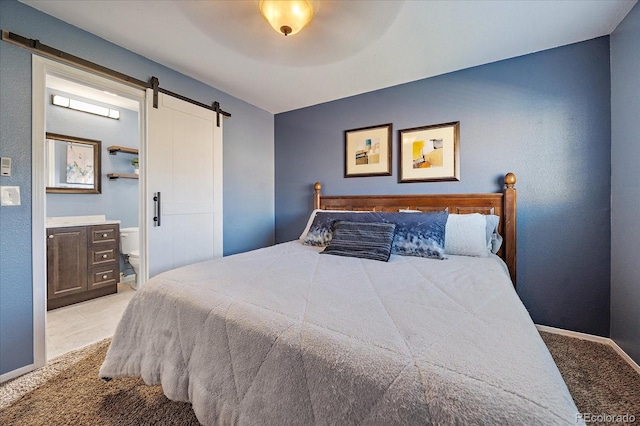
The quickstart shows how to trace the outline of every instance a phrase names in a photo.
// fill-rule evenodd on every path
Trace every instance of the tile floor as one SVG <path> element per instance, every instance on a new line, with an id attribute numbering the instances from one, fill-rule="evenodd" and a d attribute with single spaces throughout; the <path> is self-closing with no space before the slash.
<path id="1" fill-rule="evenodd" d="M 47 338 L 47 359 L 49 360 L 72 350 L 80 348 L 113 335 L 126 306 L 136 292 L 127 284 L 119 284 L 117 293 L 110 295 L 60 308 L 47 312 L 46 334 Z"/>

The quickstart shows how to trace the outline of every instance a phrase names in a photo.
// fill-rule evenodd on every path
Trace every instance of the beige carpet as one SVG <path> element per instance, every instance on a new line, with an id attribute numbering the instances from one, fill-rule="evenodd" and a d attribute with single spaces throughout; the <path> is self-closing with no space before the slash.
<path id="1" fill-rule="evenodd" d="M 115 379 L 108 383 L 98 379 L 98 371 L 107 350 L 110 338 L 98 343 L 55 359 L 41 369 L 0 385 L 0 425 L 8 425 L 198 425 L 190 404 L 170 401 L 163 395 L 160 386 L 148 387 L 139 379 Z M 541 333 L 563 375 L 580 411 L 594 415 L 634 415 L 640 424 L 640 376 L 609 347 L 601 344 L 545 333 Z M 601 421 L 587 424 L 606 424 Z M 620 425 L 625 423 L 608 423 Z"/>
<path id="2" fill-rule="evenodd" d="M 106 354 L 110 338 L 69 355 L 77 360 L 52 376 L 42 384 L 22 396 L 19 388 L 28 388 L 30 381 L 38 381 L 38 375 L 49 367 L 49 363 L 42 369 L 0 385 L 0 410 L 0 425 L 40 426 L 47 425 L 199 425 L 190 404 L 170 401 L 163 394 L 160 386 L 145 386 L 141 379 L 120 379 L 104 382 L 98 378 L 99 368 Z M 52 361 L 53 364 L 68 356 L 64 355 Z M 5 401 L 14 400 L 8 407 L 3 407 Z"/>
<path id="3" fill-rule="evenodd" d="M 592 342 L 549 333 L 541 332 L 542 337 L 550 351 L 567 385 L 580 412 L 591 416 L 584 419 L 607 420 L 605 416 L 623 416 L 627 414 L 627 419 L 635 418 L 631 422 L 617 421 L 615 417 L 607 419 L 613 421 L 605 421 L 587 422 L 587 424 L 610 424 L 620 425 L 627 424 L 640 425 L 640 375 L 609 346 Z"/>

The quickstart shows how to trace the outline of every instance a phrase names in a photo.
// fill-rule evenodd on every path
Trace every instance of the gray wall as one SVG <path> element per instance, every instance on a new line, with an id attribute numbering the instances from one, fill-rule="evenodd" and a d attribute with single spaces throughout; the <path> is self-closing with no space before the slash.
<path id="1" fill-rule="evenodd" d="M 612 160 L 612 201 L 611 224 L 612 229 L 611 266 L 611 336 L 636 362 L 640 364 L 640 270 L 638 266 L 640 259 L 640 228 L 638 219 L 640 210 L 640 6 L 636 5 L 611 36 L 611 48 Z"/>
<path id="2" fill-rule="evenodd" d="M 158 77 L 162 87 L 208 104 L 215 100 L 219 101 L 224 109 L 232 113 L 233 117 L 225 121 L 224 138 L 224 254 L 230 254 L 272 244 L 274 240 L 274 145 L 273 115 L 247 103 L 40 12 L 14 0 L 0 0 L 0 28 L 31 38 L 38 39 L 43 43 L 146 81 L 153 75 Z M 33 362 L 31 223 L 31 193 L 45 189 L 32 188 L 31 149 L 31 52 L 2 41 L 0 48 L 0 156 L 13 158 L 13 176 L 0 178 L 0 185 L 17 185 L 21 187 L 22 206 L 0 208 L 0 375 L 9 372 Z"/>
<path id="3" fill-rule="evenodd" d="M 138 122 L 139 116 L 137 112 L 91 100 L 57 90 L 47 89 L 46 131 L 71 136 L 101 141 L 101 194 L 78 194 L 46 193 L 46 215 L 51 217 L 64 216 L 104 215 L 110 220 L 121 220 L 121 228 L 138 226 L 138 186 L 139 181 L 134 179 L 125 179 L 109 180 L 106 175 L 114 172 L 133 173 L 133 167 L 130 162 L 136 156 L 129 154 L 108 155 L 107 146 L 115 145 L 138 148 L 139 144 Z M 60 107 L 50 104 L 51 94 L 56 94 L 106 107 L 117 109 L 120 113 L 120 119 L 116 120 Z M 61 157 L 66 166 L 66 152 Z"/>
<path id="4" fill-rule="evenodd" d="M 325 194 L 426 193 L 490 192 L 500 190 L 503 173 L 514 172 L 518 179 L 518 293 L 536 323 L 605 336 L 609 335 L 610 227 L 610 97 L 609 38 L 602 38 L 465 70 L 277 115 L 275 119 L 276 155 L 276 242 L 298 238 L 312 208 L 312 184 L 320 180 Z M 460 120 L 461 181 L 455 182 L 397 184 L 397 131 L 401 129 Z M 393 122 L 393 177 L 344 178 L 344 130 L 380 124 Z"/>

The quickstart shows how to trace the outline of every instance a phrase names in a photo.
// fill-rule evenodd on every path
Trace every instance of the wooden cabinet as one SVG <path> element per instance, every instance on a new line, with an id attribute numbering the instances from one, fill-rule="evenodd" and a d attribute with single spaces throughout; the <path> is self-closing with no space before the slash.
<path id="1" fill-rule="evenodd" d="M 47 229 L 47 310 L 53 309 L 117 292 L 117 284 L 119 280 L 119 224 L 105 224 L 85 226 L 52 228 Z"/>

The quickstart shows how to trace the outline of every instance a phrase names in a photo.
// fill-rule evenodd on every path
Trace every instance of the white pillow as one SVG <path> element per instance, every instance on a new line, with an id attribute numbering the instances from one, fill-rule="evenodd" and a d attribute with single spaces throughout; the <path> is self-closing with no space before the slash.
<path id="1" fill-rule="evenodd" d="M 477 213 L 471 214 L 449 214 L 446 225 L 445 232 L 445 253 L 452 255 L 459 255 L 479 257 L 487 257 L 490 251 L 488 248 L 487 237 L 487 223 L 484 215 Z"/>
<path id="2" fill-rule="evenodd" d="M 486 226 L 487 248 L 495 255 L 499 250 L 503 241 L 502 237 L 498 231 L 498 227 L 500 218 L 496 215 L 485 215 L 486 222 Z"/>
<path id="3" fill-rule="evenodd" d="M 306 226 L 299 238 L 300 241 L 304 241 L 312 224 L 317 212 L 321 211 L 328 212 L 339 212 L 358 213 L 362 213 L 371 212 L 369 211 L 361 211 L 339 210 L 330 210 L 316 209 L 311 212 L 311 213 Z"/>

